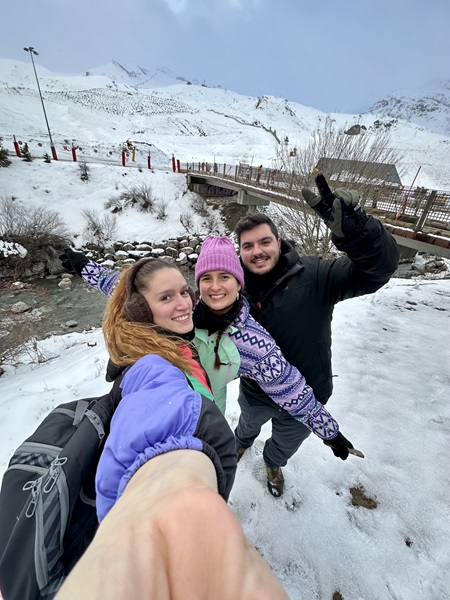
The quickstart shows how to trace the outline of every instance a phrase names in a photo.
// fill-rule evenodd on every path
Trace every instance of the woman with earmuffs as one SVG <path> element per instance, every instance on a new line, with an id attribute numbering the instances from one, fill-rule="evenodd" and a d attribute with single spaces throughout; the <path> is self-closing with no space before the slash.
<path id="1" fill-rule="evenodd" d="M 127 369 L 122 382 L 122 399 L 112 419 L 110 432 L 99 462 L 96 479 L 98 517 L 100 522 L 121 495 L 130 480 L 140 467 L 154 457 L 173 450 L 186 449 L 196 450 L 206 454 L 215 466 L 218 492 L 227 501 L 233 483 L 236 467 L 236 455 L 233 434 L 221 412 L 212 401 L 213 397 L 205 373 L 196 358 L 195 348 L 191 343 L 194 327 L 192 317 L 193 293 L 182 274 L 178 269 L 159 259 L 149 258 L 140 260 L 129 269 L 121 272 L 120 279 L 107 305 L 102 327 L 110 358 L 117 367 Z"/>
<path id="2" fill-rule="evenodd" d="M 103 323 L 103 330 L 110 357 L 117 367 L 127 369 L 121 383 L 122 398 L 113 416 L 109 434 L 99 461 L 96 477 L 97 509 L 100 525 L 93 541 L 71 572 L 57 595 L 57 600 L 75 600 L 81 596 L 90 600 L 125 597 L 182 600 L 186 598 L 266 600 L 287 600 L 287 596 L 269 566 L 247 539 L 236 517 L 226 503 L 233 483 L 237 464 L 234 436 L 223 415 L 214 402 L 205 373 L 198 362 L 191 340 L 193 336 L 193 294 L 181 272 L 162 260 L 147 258 L 123 271 L 108 303 Z"/>

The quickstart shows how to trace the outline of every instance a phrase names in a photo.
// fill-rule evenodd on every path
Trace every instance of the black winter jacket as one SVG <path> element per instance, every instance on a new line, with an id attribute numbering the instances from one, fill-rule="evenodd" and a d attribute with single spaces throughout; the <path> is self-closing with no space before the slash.
<path id="1" fill-rule="evenodd" d="M 374 292 L 386 284 L 397 268 L 399 257 L 398 247 L 394 239 L 377 219 L 370 217 L 364 219 L 357 231 L 349 238 L 333 238 L 334 245 L 348 256 L 325 261 L 315 256 L 300 257 L 294 248 L 287 242 L 282 240 L 280 261 L 274 270 L 276 279 L 261 292 L 261 281 L 244 267 L 246 290 L 253 317 L 267 329 L 280 347 L 286 359 L 303 373 L 308 384 L 313 388 L 316 398 L 325 405 L 332 392 L 331 337 L 331 324 L 334 306 L 339 301 Z M 241 377 L 241 386 L 249 402 L 255 401 L 272 402 L 255 382 Z"/>

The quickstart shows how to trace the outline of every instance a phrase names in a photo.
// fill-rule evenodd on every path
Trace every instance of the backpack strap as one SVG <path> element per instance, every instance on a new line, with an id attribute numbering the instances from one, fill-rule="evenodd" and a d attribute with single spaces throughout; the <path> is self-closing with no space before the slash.
<path id="1" fill-rule="evenodd" d="M 84 411 L 83 415 L 87 417 L 98 433 L 99 439 L 101 441 L 105 435 L 105 430 L 103 426 L 102 422 L 99 416 L 93 411 L 87 408 Z"/>
<path id="2" fill-rule="evenodd" d="M 75 415 L 73 421 L 73 426 L 77 426 L 81 421 L 84 416 L 85 412 L 89 405 L 89 402 L 85 400 L 79 400 L 77 403 L 75 411 Z"/>

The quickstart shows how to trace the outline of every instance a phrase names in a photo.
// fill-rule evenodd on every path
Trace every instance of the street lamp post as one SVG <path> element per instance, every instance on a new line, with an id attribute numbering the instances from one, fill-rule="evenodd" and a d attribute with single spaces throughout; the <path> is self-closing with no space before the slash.
<path id="1" fill-rule="evenodd" d="M 44 114 L 49 136 L 52 155 L 54 160 L 58 160 L 55 147 L 53 143 L 46 112 L 42 95 L 38 78 L 35 66 L 33 55 L 40 55 L 33 47 L 24 47 L 24 51 L 28 52 L 30 55 L 35 75 L 38 89 L 41 101 Z"/>

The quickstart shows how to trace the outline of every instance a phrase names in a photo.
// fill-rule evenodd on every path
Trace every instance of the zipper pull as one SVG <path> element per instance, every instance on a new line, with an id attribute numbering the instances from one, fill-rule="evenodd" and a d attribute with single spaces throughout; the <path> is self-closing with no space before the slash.
<path id="1" fill-rule="evenodd" d="M 53 488 L 60 474 L 60 467 L 67 462 L 67 457 L 58 458 L 52 461 L 50 466 L 48 479 L 47 479 L 43 488 L 43 493 L 49 493 Z"/>
<path id="2" fill-rule="evenodd" d="M 42 482 L 42 478 L 32 481 L 26 482 L 22 489 L 25 491 L 30 490 L 32 496 L 26 510 L 25 515 L 27 518 L 31 518 L 34 515 L 40 494 Z"/>

